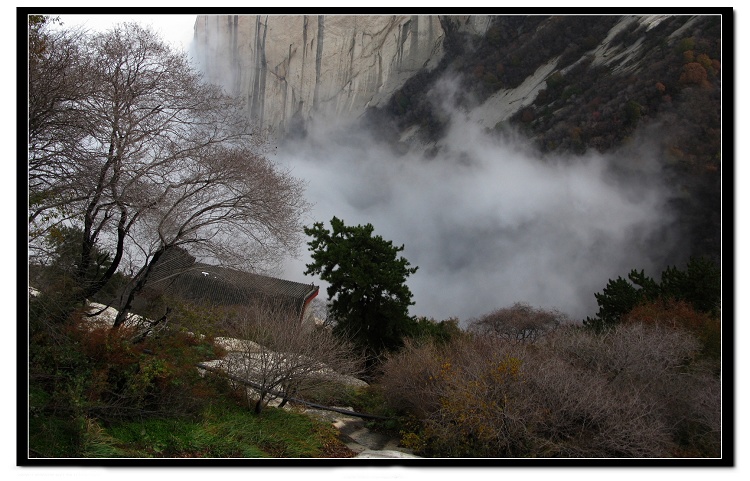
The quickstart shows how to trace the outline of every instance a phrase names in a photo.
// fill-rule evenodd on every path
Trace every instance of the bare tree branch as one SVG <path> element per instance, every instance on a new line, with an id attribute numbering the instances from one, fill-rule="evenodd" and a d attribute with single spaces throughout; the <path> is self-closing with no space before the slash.
<path id="1" fill-rule="evenodd" d="M 294 254 L 301 240 L 301 215 L 309 208 L 303 196 L 304 185 L 261 155 L 262 137 L 250 127 L 241 102 L 224 94 L 218 87 L 206 84 L 190 66 L 185 54 L 172 52 L 152 31 L 133 24 L 122 24 L 103 34 L 49 34 L 49 48 L 36 57 L 30 77 L 29 190 L 30 248 L 44 254 L 45 235 L 53 225 L 63 222 L 78 226 L 83 232 L 77 269 L 82 299 L 96 294 L 118 270 L 125 255 L 134 255 L 146 274 L 159 253 L 172 246 L 189 246 L 195 256 L 241 268 L 268 268 L 285 255 Z M 93 252 L 104 248 L 112 251 L 112 265 L 90 278 Z M 124 299 L 133 298 L 143 281 L 134 282 Z M 125 315 L 131 306 L 126 300 L 118 309 Z M 59 66 L 63 73 L 49 72 Z"/>
<path id="2" fill-rule="evenodd" d="M 240 322 L 232 351 L 219 363 L 225 371 L 253 382 L 257 392 L 247 398 L 249 403 L 258 414 L 271 398 L 280 397 L 283 404 L 293 397 L 302 395 L 311 388 L 319 389 L 324 386 L 338 386 L 353 382 L 352 376 L 359 374 L 362 363 L 348 345 L 332 334 L 330 330 L 299 323 L 298 316 L 279 303 L 267 300 L 245 311 L 245 316 Z"/>

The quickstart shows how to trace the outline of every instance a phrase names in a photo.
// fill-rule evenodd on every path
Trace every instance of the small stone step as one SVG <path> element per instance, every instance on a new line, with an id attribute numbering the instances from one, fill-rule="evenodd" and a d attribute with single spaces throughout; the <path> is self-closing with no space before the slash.
<path id="1" fill-rule="evenodd" d="M 358 457 L 382 457 L 386 458 L 397 457 L 417 457 L 408 449 L 399 446 L 399 440 L 380 433 L 374 432 L 367 428 L 366 421 L 360 418 L 333 412 L 310 413 L 322 420 L 328 420 L 339 432 L 341 441 L 351 450 L 358 453 Z"/>
<path id="2" fill-rule="evenodd" d="M 384 449 L 382 448 L 392 440 L 389 437 L 376 433 L 367 430 L 355 432 L 351 437 L 361 444 L 369 447 L 372 449 Z"/>
<path id="3" fill-rule="evenodd" d="M 392 450 L 366 450 L 359 453 L 356 458 L 418 458 L 420 457 L 407 452 Z"/>
<path id="4" fill-rule="evenodd" d="M 344 444 L 352 451 L 356 453 L 360 453 L 364 451 L 368 450 L 368 448 L 356 442 L 351 441 L 353 442 L 345 442 Z"/>

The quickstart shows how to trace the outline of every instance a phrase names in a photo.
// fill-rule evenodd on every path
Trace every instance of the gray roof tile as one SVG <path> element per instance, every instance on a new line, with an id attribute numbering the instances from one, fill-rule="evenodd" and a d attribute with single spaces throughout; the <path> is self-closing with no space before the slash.
<path id="1" fill-rule="evenodd" d="M 273 299 L 292 306 L 301 313 L 305 301 L 317 295 L 319 287 L 312 284 L 306 284 L 214 265 L 196 262 L 194 258 L 182 250 L 165 253 L 154 267 L 145 286 L 148 290 L 178 295 L 190 301 L 201 301 L 224 305 L 248 304 L 264 299 Z"/>

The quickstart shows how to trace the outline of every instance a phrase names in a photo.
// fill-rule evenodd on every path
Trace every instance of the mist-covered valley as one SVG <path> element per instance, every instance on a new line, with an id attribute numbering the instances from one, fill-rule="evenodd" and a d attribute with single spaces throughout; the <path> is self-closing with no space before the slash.
<path id="1" fill-rule="evenodd" d="M 403 256 L 420 269 L 406 281 L 414 295 L 412 314 L 441 320 L 457 316 L 462 322 L 516 302 L 562 311 L 576 321 L 597 314 L 595 295 L 611 280 L 637 269 L 656 277 L 667 265 L 682 265 L 693 255 L 720 260 L 721 104 L 719 21 L 711 16 L 654 15 L 650 16 L 569 16 L 373 17 L 253 16 L 199 17 L 196 26 L 197 54 L 208 77 L 247 99 L 251 118 L 280 135 L 271 158 L 306 183 L 305 197 L 313 204 L 307 225 L 337 217 L 349 225 L 372 223 L 376 234 L 405 247 Z M 301 282 L 325 283 L 303 274 L 310 257 L 303 244 L 299 258 L 288 260 L 279 275 Z"/>
<path id="2" fill-rule="evenodd" d="M 647 148 L 630 147 L 605 155 L 543 155 L 519 136 L 497 136 L 468 120 L 467 112 L 451 111 L 448 133 L 427 156 L 423 147 L 399 148 L 375 139 L 363 127 L 336 126 L 334 122 L 318 122 L 310 126 L 305 138 L 283 142 L 273 158 L 307 183 L 306 196 L 313 205 L 309 222 L 328 222 L 335 215 L 350 225 L 372 223 L 376 234 L 405 247 L 402 255 L 420 269 L 407 282 L 414 295 L 412 314 L 441 320 L 457 316 L 461 321 L 519 302 L 562 311 L 577 320 L 596 313 L 595 295 L 610 279 L 634 269 L 660 270 L 675 246 L 673 216 L 669 208 L 670 190 L 653 172 L 659 165 Z M 300 257 L 285 266 L 284 277 L 300 280 L 310 256 L 304 251 Z M 631 172 L 616 174 L 607 166 L 629 164 Z"/>

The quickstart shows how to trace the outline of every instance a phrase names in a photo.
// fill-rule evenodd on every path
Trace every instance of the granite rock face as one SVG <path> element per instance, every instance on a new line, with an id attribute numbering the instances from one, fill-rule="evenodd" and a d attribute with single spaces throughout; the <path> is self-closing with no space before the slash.
<path id="1" fill-rule="evenodd" d="M 369 106 L 375 106 L 384 101 L 410 77 L 420 70 L 433 68 L 445 53 L 443 42 L 446 36 L 441 19 L 436 16 L 314 16 L 283 15 L 271 16 L 220 15 L 216 16 L 200 16 L 196 19 L 194 35 L 194 56 L 210 82 L 224 86 L 230 93 L 244 97 L 247 101 L 250 115 L 263 126 L 281 134 L 295 134 L 313 115 L 332 114 L 342 120 L 357 117 Z M 481 35 L 489 23 L 489 17 L 450 17 L 451 28 Z"/>

